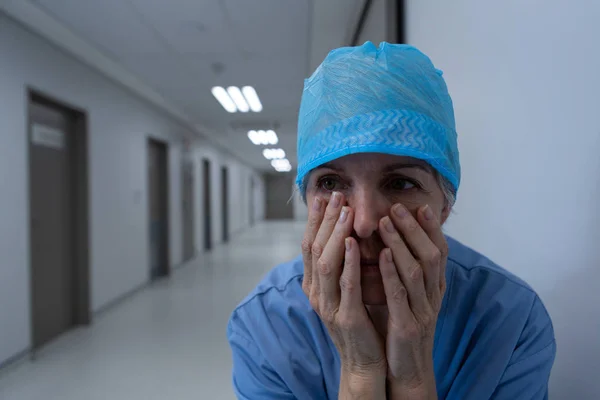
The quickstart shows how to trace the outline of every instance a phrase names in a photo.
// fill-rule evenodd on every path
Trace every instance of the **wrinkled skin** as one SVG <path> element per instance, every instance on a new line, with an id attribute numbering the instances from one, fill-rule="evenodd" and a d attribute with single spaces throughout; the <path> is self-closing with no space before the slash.
<path id="1" fill-rule="evenodd" d="M 435 382 L 432 356 L 435 327 L 445 290 L 445 268 L 448 249 L 441 227 L 450 211 L 433 170 L 424 162 L 408 157 L 369 153 L 346 156 L 313 170 L 308 178 L 306 195 L 309 208 L 309 219 L 302 245 L 304 264 L 303 289 L 314 309 L 322 319 L 340 355 L 342 363 L 342 382 L 361 380 L 366 386 L 388 384 L 392 394 L 418 393 L 418 398 L 435 398 Z"/>

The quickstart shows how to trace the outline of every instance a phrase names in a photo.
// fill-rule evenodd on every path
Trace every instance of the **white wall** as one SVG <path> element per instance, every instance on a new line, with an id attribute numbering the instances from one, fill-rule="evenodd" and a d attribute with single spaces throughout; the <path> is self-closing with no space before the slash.
<path id="1" fill-rule="evenodd" d="M 0 266 L 0 363 L 28 348 L 30 333 L 28 172 L 26 125 L 27 87 L 33 87 L 55 98 L 86 110 L 89 120 L 89 153 L 91 305 L 94 312 L 124 294 L 146 283 L 148 279 L 148 230 L 146 141 L 149 136 L 169 142 L 170 216 L 171 263 L 175 266 L 182 262 L 181 165 L 183 138 L 189 131 L 157 109 L 50 44 L 0 13 L 0 194 L 0 252 L 2 259 Z M 224 158 L 210 146 L 204 145 L 202 150 L 208 153 L 216 165 L 226 164 L 236 171 L 243 167 L 234 160 Z M 220 239 L 220 210 L 215 206 L 214 237 Z M 243 227 L 246 217 L 240 208 L 232 227 L 238 230 Z M 213 184 L 220 189 L 219 168 L 213 166 Z M 241 199 L 239 185 L 230 187 L 231 199 Z M 220 190 L 214 190 L 214 206 L 220 205 Z M 196 237 L 201 237 L 202 227 L 197 220 Z"/>
<path id="2" fill-rule="evenodd" d="M 600 108 L 600 54 L 598 50 L 600 2 L 593 0 L 567 2 L 555 0 L 490 2 L 477 0 L 457 0 L 450 2 L 430 0 L 410 0 L 408 4 L 408 40 L 428 54 L 439 68 L 443 69 L 455 104 L 464 181 L 458 195 L 457 213 L 447 225 L 448 232 L 479 250 L 528 281 L 538 291 L 551 313 L 558 342 L 558 354 L 551 380 L 551 397 L 559 399 L 593 399 L 600 393 L 600 292 L 597 285 L 600 280 L 600 212 L 600 129 L 598 119 Z"/>
<path id="3" fill-rule="evenodd" d="M 261 173 L 261 175 L 255 174 L 254 203 L 254 221 L 259 221 L 264 220 L 266 211 L 266 191 L 264 177 Z"/>
<path id="4" fill-rule="evenodd" d="M 229 219 L 228 217 L 230 235 L 238 232 L 246 226 L 247 226 L 249 217 L 247 212 L 250 199 L 249 176 L 245 167 L 239 164 L 231 164 L 228 166 L 229 176 L 228 180 L 229 206 Z"/>

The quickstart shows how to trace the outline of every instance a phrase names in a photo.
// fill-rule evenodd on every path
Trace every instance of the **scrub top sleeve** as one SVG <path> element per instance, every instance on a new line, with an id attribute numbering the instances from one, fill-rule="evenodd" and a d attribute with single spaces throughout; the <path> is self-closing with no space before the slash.
<path id="1" fill-rule="evenodd" d="M 230 321 L 227 330 L 228 340 L 232 351 L 233 363 L 233 370 L 232 374 L 234 391 L 238 399 L 243 400 L 256 400 L 260 399 L 269 400 L 279 399 L 284 400 L 288 399 L 291 400 L 295 399 L 285 384 L 276 372 L 272 368 L 259 350 L 257 346 L 249 336 L 244 334 L 245 329 L 242 324 L 241 320 L 234 315 Z"/>
<path id="2" fill-rule="evenodd" d="M 496 400 L 543 400 L 548 399 L 548 383 L 552 366 L 556 355 L 556 343 L 552 323 L 543 303 L 536 297 L 531 310 L 530 315 L 517 346 L 513 352 L 513 356 L 500 381 L 492 397 Z"/>

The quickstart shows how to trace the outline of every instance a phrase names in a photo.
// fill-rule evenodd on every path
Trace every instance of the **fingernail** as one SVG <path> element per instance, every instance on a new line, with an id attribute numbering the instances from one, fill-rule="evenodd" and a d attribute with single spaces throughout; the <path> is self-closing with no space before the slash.
<path id="1" fill-rule="evenodd" d="M 406 208 L 399 204 L 398 204 L 394 206 L 393 211 L 399 218 L 403 218 L 407 216 L 408 214 L 408 210 L 407 212 Z"/>
<path id="2" fill-rule="evenodd" d="M 313 210 L 316 211 L 320 211 L 321 206 L 321 202 L 320 198 L 316 197 L 313 202 Z"/>
<path id="3" fill-rule="evenodd" d="M 423 210 L 423 213 L 426 220 L 432 220 L 434 216 L 430 206 L 428 205 L 426 205 Z"/>
<path id="4" fill-rule="evenodd" d="M 385 248 L 387 249 L 384 249 L 384 257 L 387 262 L 392 262 L 392 257 L 391 250 L 389 248 Z"/>
<path id="5" fill-rule="evenodd" d="M 346 238 L 345 241 L 345 247 L 347 252 L 350 252 L 351 248 L 351 240 L 350 238 Z"/>
<path id="6" fill-rule="evenodd" d="M 338 192 L 334 192 L 332 196 L 332 206 L 335 208 L 339 207 L 340 203 L 341 194 Z"/>
<path id="7" fill-rule="evenodd" d="M 348 207 L 343 207 L 339 218 L 338 223 L 342 224 L 347 220 L 348 212 Z"/>
<path id="8" fill-rule="evenodd" d="M 384 221 L 384 225 L 386 229 L 389 233 L 394 233 L 395 229 L 395 228 L 391 221 L 389 217 L 385 217 Z"/>

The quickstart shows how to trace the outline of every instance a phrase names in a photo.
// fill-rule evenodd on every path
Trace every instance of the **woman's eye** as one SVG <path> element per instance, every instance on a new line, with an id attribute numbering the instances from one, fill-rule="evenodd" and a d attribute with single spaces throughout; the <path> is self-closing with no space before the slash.
<path id="1" fill-rule="evenodd" d="M 399 191 L 414 188 L 416 185 L 409 181 L 405 179 L 398 178 L 390 181 L 389 185 L 390 189 Z"/>
<path id="2" fill-rule="evenodd" d="M 319 181 L 319 187 L 327 191 L 332 191 L 336 189 L 336 185 L 337 183 L 335 179 L 331 178 L 323 178 L 323 179 Z"/>

